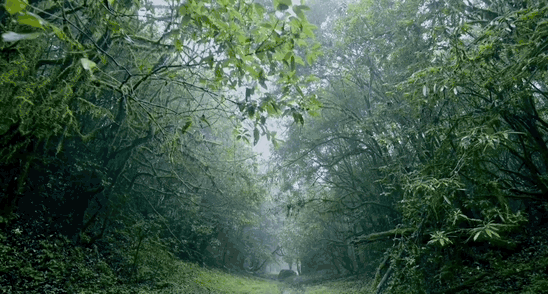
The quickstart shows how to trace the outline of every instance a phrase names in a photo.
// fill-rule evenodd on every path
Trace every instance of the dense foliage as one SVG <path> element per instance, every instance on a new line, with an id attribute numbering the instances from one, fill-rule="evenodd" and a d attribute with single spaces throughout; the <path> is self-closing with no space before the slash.
<path id="1" fill-rule="evenodd" d="M 197 270 L 204 266 L 234 273 L 266 274 L 268 266 L 284 263 L 299 273 L 281 291 L 300 291 L 304 281 L 313 283 L 326 277 L 357 276 L 364 280 L 356 291 L 402 293 L 539 293 L 548 289 L 548 102 L 548 7 L 544 1 L 451 0 L 307 1 L 273 0 L 160 1 L 116 0 L 97 1 L 4 0 L 0 12 L 0 293 L 48 293 L 223 292 L 218 285 L 236 283 L 242 292 L 266 292 L 278 287 L 268 284 L 259 289 L 215 271 Z M 264 136 L 277 147 L 268 178 L 251 148 Z M 273 117 L 287 123 L 288 130 L 281 139 L 271 123 Z M 340 293 L 355 285 L 340 280 Z M 314 28 L 324 51 L 314 39 Z"/>
<path id="2" fill-rule="evenodd" d="M 260 229 L 266 220 L 260 215 L 265 195 L 255 157 L 249 145 L 264 134 L 274 143 L 277 137 L 266 127 L 267 117 L 287 115 L 302 123 L 302 116 L 316 98 L 299 90 L 309 77 L 296 74 L 297 66 L 313 62 L 318 53 L 311 40 L 313 27 L 302 13 L 308 8 L 285 0 L 274 1 L 272 9 L 250 1 L 167 1 L 160 5 L 147 1 L 84 1 L 6 0 L 0 7 L 0 23 L 2 33 L 0 67 L 0 208 L 1 241 L 0 288 L 8 293 L 60 293 L 122 291 L 111 286 L 119 283 L 161 285 L 177 271 L 176 258 L 205 266 L 241 271 L 257 271 L 272 257 L 270 244 L 264 244 L 271 236 Z"/>
<path id="3" fill-rule="evenodd" d="M 278 168 L 282 172 L 280 200 L 299 225 L 302 213 L 316 215 L 314 220 L 309 217 L 301 227 L 316 227 L 318 234 L 305 236 L 293 245 L 296 251 L 306 242 L 316 244 L 313 250 L 324 253 L 317 257 L 309 250 L 301 253 L 302 263 L 316 265 L 326 259 L 340 273 L 366 272 L 373 279 L 371 290 L 377 293 L 387 290 L 397 293 L 538 293 L 545 290 L 547 252 L 545 223 L 548 216 L 546 203 L 547 149 L 546 67 L 547 5 L 542 1 L 359 1 L 348 5 L 345 16 L 339 19 L 335 34 L 328 34 L 326 44 L 329 54 L 314 69 L 320 77 L 317 93 L 324 106 L 319 117 L 311 117 L 303 127 L 290 128 L 288 142 L 276 153 L 283 162 Z"/>

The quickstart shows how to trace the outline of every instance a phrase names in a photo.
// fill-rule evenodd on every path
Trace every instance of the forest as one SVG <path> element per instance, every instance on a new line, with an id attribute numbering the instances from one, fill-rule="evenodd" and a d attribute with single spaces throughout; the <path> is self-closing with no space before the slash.
<path id="1" fill-rule="evenodd" d="M 548 2 L 535 0 L 1 0 L 0 11 L 0 293 L 144 293 L 262 293 L 266 294 L 391 293 L 548 293 Z"/>

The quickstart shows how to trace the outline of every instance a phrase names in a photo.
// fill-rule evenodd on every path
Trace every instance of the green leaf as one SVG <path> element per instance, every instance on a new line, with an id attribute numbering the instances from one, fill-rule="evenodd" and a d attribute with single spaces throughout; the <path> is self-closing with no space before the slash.
<path id="1" fill-rule="evenodd" d="M 253 93 L 253 89 L 251 88 L 246 88 L 245 95 L 246 100 L 248 100 Z"/>
<path id="2" fill-rule="evenodd" d="M 215 71 L 215 77 L 219 79 L 221 79 L 223 76 L 223 72 L 222 68 L 220 64 L 217 64 Z"/>
<path id="3" fill-rule="evenodd" d="M 6 0 L 6 3 L 4 4 L 5 8 L 11 15 L 15 14 L 24 10 L 28 4 L 29 3 L 25 0 Z"/>
<path id="4" fill-rule="evenodd" d="M 256 3 L 253 3 L 253 6 L 256 12 L 259 16 L 262 16 L 263 15 L 265 11 L 264 7 L 260 4 Z"/>
<path id="5" fill-rule="evenodd" d="M 278 140 L 273 137 L 272 136 L 272 140 L 271 141 L 276 149 L 280 148 L 279 147 L 279 140 Z"/>
<path id="6" fill-rule="evenodd" d="M 297 85 L 296 87 L 295 87 L 297 91 L 301 96 L 302 97 L 304 97 L 304 93 L 303 93 L 301 88 Z"/>
<path id="7" fill-rule="evenodd" d="M 184 126 L 183 126 L 181 130 L 182 134 L 185 134 L 192 125 L 192 120 L 190 119 L 188 119 Z"/>
<path id="8" fill-rule="evenodd" d="M 314 31 L 317 27 L 314 25 L 303 21 L 303 30 L 302 30 L 306 37 L 313 38 L 314 38 L 314 36 L 313 29 Z M 315 50 L 317 50 L 320 46 L 319 44 L 315 44 L 312 49 Z"/>
<path id="9" fill-rule="evenodd" d="M 94 68 L 96 67 L 96 63 L 86 58 L 81 58 L 80 61 L 82 65 L 82 67 L 86 70 L 90 71 Z"/>
<path id="10" fill-rule="evenodd" d="M 315 117 L 319 117 L 320 115 L 321 114 L 317 111 L 313 110 L 310 110 L 307 112 L 310 116 Z"/>
<path id="11" fill-rule="evenodd" d="M 303 125 L 304 124 L 304 120 L 303 116 L 299 113 L 297 112 L 293 112 L 292 115 L 294 119 L 295 123 Z"/>
<path id="12" fill-rule="evenodd" d="M 473 238 L 473 239 L 475 242 L 481 233 L 481 231 L 478 231 Z"/>
<path id="13" fill-rule="evenodd" d="M 260 138 L 260 134 L 258 129 L 256 128 L 255 128 L 253 133 L 254 135 L 254 141 L 253 145 L 256 145 L 258 142 Z"/>
<path id="14" fill-rule="evenodd" d="M 22 40 L 29 40 L 38 38 L 41 34 L 42 33 L 25 33 L 21 34 L 9 31 L 9 32 L 4 33 L 2 34 L 2 38 L 4 42 L 14 42 Z"/>
<path id="15" fill-rule="evenodd" d="M 304 13 L 303 14 L 303 10 L 309 10 L 311 9 L 307 6 L 303 5 L 295 5 L 297 6 L 293 6 L 293 10 L 298 17 L 302 20 L 305 20 L 306 17 Z"/>
<path id="16" fill-rule="evenodd" d="M 315 57 L 313 54 L 307 54 L 306 57 L 307 63 L 310 65 L 312 65 L 313 61 L 314 63 Z"/>
<path id="17" fill-rule="evenodd" d="M 188 14 L 186 14 L 181 21 L 181 25 L 184 26 L 188 24 L 192 19 L 190 15 Z"/>
<path id="18" fill-rule="evenodd" d="M 310 101 L 311 105 L 312 105 L 317 108 L 322 108 L 323 106 L 323 105 L 317 98 L 317 94 L 316 96 L 315 94 L 310 97 Z"/>
<path id="19" fill-rule="evenodd" d="M 292 4 L 292 0 L 279 0 L 279 3 L 287 6 L 291 6 Z"/>
<path id="20" fill-rule="evenodd" d="M 293 52 L 291 51 L 289 52 L 287 52 L 283 58 L 283 62 L 284 60 L 288 65 L 290 60 L 290 59 L 293 54 Z"/>
<path id="21" fill-rule="evenodd" d="M 208 64 L 210 68 L 213 68 L 214 60 L 214 56 L 212 55 L 209 56 L 203 59 L 203 63 L 204 62 Z"/>
<path id="22" fill-rule="evenodd" d="M 284 11 L 288 9 L 289 7 L 289 6 L 284 4 L 280 4 L 277 6 L 277 10 Z"/>
<path id="23" fill-rule="evenodd" d="M 295 6 L 294 7 L 294 8 L 302 10 L 309 11 L 310 9 L 311 8 L 305 5 L 297 5 Z"/>
<path id="24" fill-rule="evenodd" d="M 66 40 L 67 39 L 65 33 L 58 27 L 50 24 L 49 26 L 53 31 L 56 36 L 60 39 L 62 40 Z"/>
<path id="25" fill-rule="evenodd" d="M 42 19 L 37 15 L 33 13 L 29 12 L 28 12 L 23 15 L 19 15 L 17 21 L 20 24 L 27 25 L 38 28 L 44 29 L 43 25 L 44 21 L 43 19 Z"/>
<path id="26" fill-rule="evenodd" d="M 247 107 L 247 111 L 249 118 L 253 118 L 255 114 L 255 107 L 252 105 L 251 105 Z"/>
<path id="27" fill-rule="evenodd" d="M 273 116 L 274 116 L 278 114 L 278 110 L 275 102 L 273 101 L 272 101 L 265 105 L 266 110 L 268 115 Z"/>
<path id="28" fill-rule="evenodd" d="M 176 43 L 174 44 L 176 49 L 178 52 L 182 51 L 183 47 L 183 43 L 179 40 L 178 39 L 174 42 Z"/>

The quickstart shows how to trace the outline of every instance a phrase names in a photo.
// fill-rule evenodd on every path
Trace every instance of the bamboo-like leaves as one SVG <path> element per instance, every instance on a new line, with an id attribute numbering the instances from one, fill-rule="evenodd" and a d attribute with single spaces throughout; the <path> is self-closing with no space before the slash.
<path id="1" fill-rule="evenodd" d="M 19 33 L 11 32 L 7 32 L 2 34 L 2 38 L 4 42 L 14 42 L 24 40 L 30 40 L 35 39 L 41 36 L 41 33 Z"/>
<path id="2" fill-rule="evenodd" d="M 18 13 L 22 11 L 24 11 L 28 4 L 28 1 L 24 0 L 6 0 L 6 2 L 4 5 L 5 9 L 12 15 Z"/>
<path id="3" fill-rule="evenodd" d="M 437 231 L 431 234 L 431 240 L 427 242 L 429 243 L 427 244 L 436 244 L 436 243 L 442 246 L 448 245 L 453 243 L 448 237 L 445 231 Z"/>

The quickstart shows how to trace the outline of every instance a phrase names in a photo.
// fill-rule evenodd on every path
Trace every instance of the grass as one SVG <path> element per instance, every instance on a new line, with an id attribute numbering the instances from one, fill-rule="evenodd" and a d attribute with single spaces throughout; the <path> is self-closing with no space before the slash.
<path id="1" fill-rule="evenodd" d="M 142 294 L 156 293 L 160 294 L 169 293 L 210 293 L 229 294 L 244 293 L 271 294 L 279 294 L 281 283 L 274 281 L 258 278 L 242 276 L 231 274 L 217 270 L 206 269 L 190 263 L 178 262 L 178 271 L 169 280 L 157 285 L 153 288 L 152 287 L 140 289 L 139 293 Z"/>
<path id="2" fill-rule="evenodd" d="M 299 277 L 305 283 L 299 284 L 283 283 L 276 280 L 276 274 L 267 274 L 262 278 L 228 273 L 219 270 L 203 268 L 195 264 L 179 261 L 160 247 L 142 249 L 143 253 L 137 272 L 132 275 L 131 264 L 123 258 L 129 256 L 128 251 L 115 252 L 110 260 L 98 254 L 97 247 L 75 247 L 67 238 L 56 235 L 30 234 L 31 229 L 26 229 L 22 232 L 14 230 L 0 231 L 0 294 L 34 294 L 43 293 L 62 294 L 66 293 L 87 294 L 197 294 L 205 293 L 233 294 L 284 294 L 307 293 L 323 294 L 332 293 L 358 293 L 362 288 L 358 280 L 349 281 L 327 282 L 324 276 Z M 118 265 L 113 261 L 122 260 Z"/>
<path id="3" fill-rule="evenodd" d="M 327 282 L 312 286 L 293 286 L 273 280 L 231 274 L 217 270 L 205 269 L 193 264 L 180 262 L 179 269 L 167 283 L 160 285 L 155 289 L 141 289 L 138 293 L 143 294 L 159 293 L 157 294 L 186 293 L 192 293 L 247 294 L 295 294 L 299 293 L 312 294 L 335 294 L 368 293 L 368 285 L 360 280 L 352 280 Z"/>

